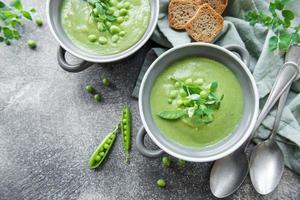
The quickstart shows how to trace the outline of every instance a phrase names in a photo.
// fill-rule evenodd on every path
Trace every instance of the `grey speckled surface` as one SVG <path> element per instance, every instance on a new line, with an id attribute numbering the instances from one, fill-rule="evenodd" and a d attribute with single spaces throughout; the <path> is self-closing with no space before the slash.
<path id="1" fill-rule="evenodd" d="M 161 166 L 160 160 L 150 160 L 141 156 L 133 145 L 131 156 L 131 163 L 128 165 L 123 162 L 124 158 L 120 138 L 118 138 L 109 158 L 100 170 L 95 171 L 88 168 L 88 159 L 93 150 L 119 119 L 120 111 L 124 104 L 130 104 L 133 114 L 133 140 L 141 123 L 139 118 L 137 101 L 130 98 L 143 58 L 146 52 L 153 44 L 148 43 L 140 52 L 124 62 L 94 67 L 81 73 L 73 74 L 65 72 L 58 67 L 56 60 L 57 43 L 51 35 L 47 24 L 40 29 L 28 24 L 25 28 L 25 34 L 21 41 L 8 47 L 0 44 L 0 191 L 0 199 L 36 199 L 79 199 L 83 200 L 98 199 L 213 199 L 209 189 L 208 181 L 211 164 L 187 163 L 185 167 L 179 167 L 175 164 L 167 169 Z M 254 190 L 248 178 L 239 191 L 227 199 L 300 199 L 300 180 L 299 176 L 286 169 L 282 180 L 276 191 L 266 196 L 260 196 Z M 98 105 L 83 89 L 87 83 L 94 84 L 103 94 L 104 101 Z M 45 2 L 26 0 L 25 5 L 37 7 L 41 16 L 45 20 Z M 105 76 L 112 80 L 114 88 L 103 88 L 100 83 L 100 76 Z M 24 44 L 29 37 L 38 41 L 38 47 L 36 51 L 32 51 Z M 160 177 L 167 178 L 168 185 L 164 190 L 155 186 L 155 180 Z"/>

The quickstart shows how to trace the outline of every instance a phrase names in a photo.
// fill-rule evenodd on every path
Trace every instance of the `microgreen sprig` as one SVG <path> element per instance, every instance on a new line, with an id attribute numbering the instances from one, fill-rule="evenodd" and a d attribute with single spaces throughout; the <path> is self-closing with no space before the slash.
<path id="1" fill-rule="evenodd" d="M 216 91 L 218 87 L 218 81 L 213 81 L 207 84 L 204 84 L 202 79 L 195 80 L 194 82 L 190 79 L 183 81 L 179 80 L 174 77 L 170 77 L 170 79 L 178 90 L 172 91 L 171 90 L 170 95 L 173 100 L 169 102 L 176 106 L 176 109 L 172 110 L 164 110 L 158 114 L 161 118 L 169 120 L 183 119 L 181 118 L 187 119 L 193 122 L 193 125 L 198 126 L 211 123 L 214 119 L 214 115 L 215 111 L 219 109 L 224 96 L 218 97 Z"/>
<path id="2" fill-rule="evenodd" d="M 23 25 L 23 23 L 24 19 L 31 20 L 32 20 L 32 18 L 31 13 L 35 12 L 35 9 L 30 9 L 30 11 L 23 9 L 23 4 L 22 6 L 21 0 L 14 0 L 8 5 L 6 4 L 2 1 L 0 1 L 0 42 L 4 42 L 5 44 L 10 45 L 12 40 L 19 40 L 20 38 L 20 34 L 18 28 L 19 26 Z"/>
<path id="3" fill-rule="evenodd" d="M 292 44 L 300 43 L 300 24 L 293 24 L 293 22 L 295 15 L 292 10 L 288 10 L 284 7 L 291 1 L 289 0 L 275 0 L 269 3 L 269 8 L 270 15 L 258 10 L 250 11 L 246 16 L 246 20 L 250 22 L 251 25 L 260 24 L 270 29 L 274 32 L 274 36 L 270 37 L 269 42 L 269 48 L 271 51 L 278 50 L 282 52 L 286 52 Z"/>

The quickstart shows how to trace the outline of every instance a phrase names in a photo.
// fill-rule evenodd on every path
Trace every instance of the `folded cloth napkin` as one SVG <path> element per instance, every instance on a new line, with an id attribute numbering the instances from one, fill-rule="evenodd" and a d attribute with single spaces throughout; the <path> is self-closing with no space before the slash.
<path id="1" fill-rule="evenodd" d="M 256 9 L 268 12 L 268 1 L 254 0 L 231 0 L 224 15 L 225 19 L 224 27 L 222 31 L 216 39 L 214 43 L 221 46 L 229 44 L 235 44 L 246 48 L 251 56 L 249 67 L 256 81 L 260 97 L 260 105 L 263 106 L 267 96 L 271 89 L 278 72 L 282 66 L 285 58 L 268 50 L 268 39 L 273 35 L 272 31 L 258 25 L 254 27 L 244 20 L 245 15 L 248 11 Z M 292 86 L 286 106 L 284 110 L 276 140 L 284 154 L 286 166 L 300 175 L 300 84 L 299 76 Z M 168 0 L 160 0 L 160 14 L 157 28 L 151 38 L 153 41 L 166 48 L 154 48 L 149 51 L 146 57 L 139 76 L 134 90 L 132 96 L 138 98 L 140 83 L 144 74 L 153 61 L 168 48 L 190 42 L 192 41 L 185 32 L 179 32 L 174 30 L 169 27 L 167 16 L 167 10 Z M 269 136 L 272 128 L 276 113 L 275 108 L 266 118 L 258 130 L 253 140 L 256 143 L 263 141 Z M 300 4 L 295 1 L 290 6 L 293 11 L 296 12 L 296 21 L 300 19 Z"/>

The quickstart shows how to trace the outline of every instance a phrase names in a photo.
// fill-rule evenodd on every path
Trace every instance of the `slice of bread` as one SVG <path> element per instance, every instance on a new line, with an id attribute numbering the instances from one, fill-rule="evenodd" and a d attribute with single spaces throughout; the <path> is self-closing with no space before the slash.
<path id="1" fill-rule="evenodd" d="M 199 0 L 171 0 L 168 7 L 168 16 L 169 24 L 172 28 L 180 30 L 184 28 L 186 24 L 195 14 L 199 8 L 201 4 L 197 1 Z"/>
<path id="2" fill-rule="evenodd" d="M 217 12 L 221 15 L 224 11 L 227 6 L 228 2 L 228 0 L 197 0 L 197 3 L 203 4 L 207 3 Z"/>
<path id="3" fill-rule="evenodd" d="M 185 27 L 186 30 L 189 35 L 196 41 L 201 42 L 199 41 L 206 42 L 212 42 L 213 40 L 218 34 L 222 29 L 224 25 L 224 21 L 223 17 L 219 14 L 208 4 L 203 4 L 199 9 L 193 18 L 189 20 Z"/>

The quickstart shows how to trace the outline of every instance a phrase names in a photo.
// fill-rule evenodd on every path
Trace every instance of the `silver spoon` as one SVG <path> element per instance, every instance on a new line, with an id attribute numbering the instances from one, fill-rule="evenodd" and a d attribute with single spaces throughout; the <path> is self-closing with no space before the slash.
<path id="1" fill-rule="evenodd" d="M 273 191 L 279 183 L 283 173 L 284 167 L 284 156 L 282 152 L 277 144 L 274 139 L 277 132 L 282 114 L 287 98 L 289 92 L 289 88 L 281 96 L 278 104 L 278 108 L 275 120 L 271 134 L 268 140 L 265 141 L 256 146 L 251 154 L 249 167 L 250 169 L 250 176 L 252 183 L 254 187 L 257 192 L 264 195 L 269 193 Z"/>
<path id="2" fill-rule="evenodd" d="M 282 94 L 287 88 L 289 88 L 292 82 L 298 74 L 298 68 L 297 64 L 299 63 L 300 47 L 299 45 L 293 45 L 289 50 L 286 56 L 285 64 L 282 70 L 280 70 L 273 87 L 267 100 L 262 110 L 259 115 L 257 120 L 256 125 L 252 131 L 252 135 L 249 137 L 248 141 L 237 150 L 231 154 L 223 158 L 216 161 L 213 166 L 211 171 L 210 178 L 210 188 L 214 196 L 221 198 L 227 197 L 233 193 L 238 189 L 245 179 L 248 173 L 249 168 L 248 163 L 247 155 L 245 154 L 245 150 L 252 138 L 256 130 Z"/>

